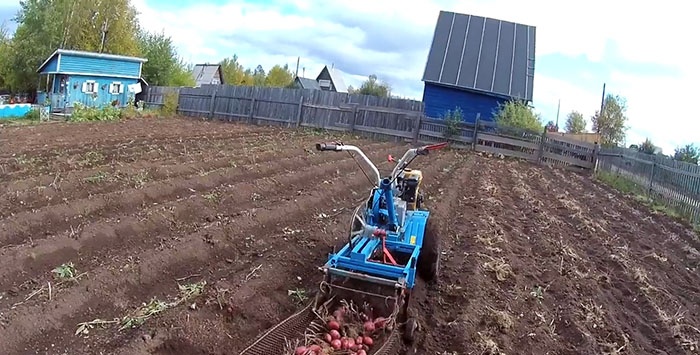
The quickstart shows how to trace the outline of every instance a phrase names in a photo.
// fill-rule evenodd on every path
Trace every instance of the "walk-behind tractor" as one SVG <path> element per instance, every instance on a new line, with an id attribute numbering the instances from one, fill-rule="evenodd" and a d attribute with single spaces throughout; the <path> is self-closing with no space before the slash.
<path id="1" fill-rule="evenodd" d="M 407 168 L 415 158 L 445 147 L 447 143 L 434 144 L 410 149 L 397 161 L 390 155 L 387 160 L 397 163 L 389 176 L 382 177 L 377 168 L 359 147 L 338 143 L 318 143 L 315 148 L 320 151 L 346 152 L 361 157 L 372 172 L 374 185 L 369 194 L 353 211 L 346 239 L 340 248 L 334 248 L 325 264 L 319 268 L 325 276 L 313 303 L 263 334 L 241 353 L 247 355 L 307 354 L 312 355 L 337 354 L 394 354 L 405 344 L 412 344 L 419 326 L 417 321 L 409 315 L 408 304 L 418 276 L 430 283 L 438 278 L 440 252 L 438 235 L 430 218 L 430 212 L 422 206 L 424 201 L 421 185 L 423 176 L 421 171 Z"/>

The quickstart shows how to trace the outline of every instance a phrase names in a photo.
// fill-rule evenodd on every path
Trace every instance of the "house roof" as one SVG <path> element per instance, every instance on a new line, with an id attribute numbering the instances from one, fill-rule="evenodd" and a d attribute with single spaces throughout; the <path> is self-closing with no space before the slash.
<path id="1" fill-rule="evenodd" d="M 347 87 L 345 83 L 344 82 L 342 75 L 340 71 L 334 68 L 328 68 L 328 66 L 325 66 L 324 69 L 328 71 L 334 86 L 335 86 L 337 92 L 343 93 L 347 93 Z M 323 72 L 322 68 L 321 74 Z"/>
<path id="2" fill-rule="evenodd" d="M 532 26 L 490 18 L 445 11 L 440 11 L 437 21 L 422 80 L 427 83 L 434 83 L 488 94 L 499 95 L 532 101 L 535 64 L 535 46 L 536 28 Z"/>
<path id="3" fill-rule="evenodd" d="M 319 90 L 321 89 L 319 84 L 316 80 L 308 78 L 300 77 L 297 76 L 296 79 L 298 81 L 302 88 L 307 89 L 314 89 Z"/>
<path id="4" fill-rule="evenodd" d="M 119 55 L 93 52 L 74 50 L 61 49 L 57 49 L 41 64 L 37 70 L 39 72 L 55 57 L 59 54 L 63 54 L 70 55 L 86 57 L 112 59 L 124 61 L 139 62 L 144 63 L 148 61 L 146 58 Z"/>
<path id="5" fill-rule="evenodd" d="M 204 84 L 211 84 L 212 79 L 214 78 L 217 73 L 217 71 L 221 66 L 218 64 L 198 64 L 194 66 L 193 72 L 193 76 L 195 80 L 197 86 Z M 223 76 L 221 79 L 221 84 L 223 84 Z"/>

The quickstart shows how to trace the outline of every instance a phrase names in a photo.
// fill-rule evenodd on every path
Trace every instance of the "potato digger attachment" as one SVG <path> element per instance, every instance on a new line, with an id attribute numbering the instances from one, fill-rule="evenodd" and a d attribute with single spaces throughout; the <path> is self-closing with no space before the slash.
<path id="1" fill-rule="evenodd" d="M 430 220 L 430 212 L 423 207 L 424 198 L 420 188 L 423 180 L 422 171 L 407 168 L 415 158 L 446 147 L 447 143 L 434 144 L 410 149 L 397 161 L 390 155 L 387 160 L 397 163 L 389 176 L 382 177 L 377 168 L 359 147 L 338 143 L 318 143 L 315 148 L 320 151 L 349 152 L 361 157 L 373 173 L 374 181 L 369 196 L 355 208 L 351 218 L 347 239 L 339 249 L 334 248 L 324 265 L 318 268 L 324 276 L 313 301 L 303 309 L 262 334 L 243 351 L 240 355 L 311 355 L 332 354 L 381 355 L 396 354 L 401 348 L 414 342 L 419 327 L 417 321 L 409 315 L 408 306 L 418 276 L 428 282 L 436 281 L 439 273 L 439 237 Z"/>

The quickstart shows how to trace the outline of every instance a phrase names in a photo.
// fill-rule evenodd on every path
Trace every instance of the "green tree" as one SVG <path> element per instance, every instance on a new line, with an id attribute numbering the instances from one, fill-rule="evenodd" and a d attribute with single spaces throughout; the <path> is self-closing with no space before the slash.
<path id="1" fill-rule="evenodd" d="M 36 89 L 38 81 L 38 75 L 36 71 L 41 63 L 54 51 L 59 48 L 92 51 L 99 51 L 102 46 L 102 29 L 104 24 L 107 31 L 103 52 L 124 55 L 137 55 L 139 51 L 136 33 L 138 26 L 135 8 L 127 0 L 22 0 L 15 20 L 18 25 L 8 49 L 8 58 L 0 74 L 5 77 L 7 86 L 14 91 L 28 91 Z"/>
<path id="2" fill-rule="evenodd" d="M 643 153 L 650 154 L 655 154 L 657 148 L 649 138 L 646 138 L 645 141 L 638 145 L 638 151 Z"/>
<path id="3" fill-rule="evenodd" d="M 276 65 L 271 68 L 267 75 L 265 79 L 265 86 L 272 87 L 286 87 L 293 83 L 294 79 L 294 74 L 289 69 L 287 64 L 283 65 L 285 66 Z"/>
<path id="4" fill-rule="evenodd" d="M 500 104 L 494 116 L 495 120 L 499 126 L 519 128 L 531 131 L 542 132 L 544 128 L 539 115 L 534 112 L 532 108 L 523 101 L 515 100 L 511 100 L 504 103 Z"/>
<path id="5" fill-rule="evenodd" d="M 375 74 L 371 74 L 368 78 L 360 87 L 356 92 L 357 94 L 377 96 L 380 97 L 389 97 L 391 93 L 391 88 L 389 84 L 385 82 L 380 82 Z"/>
<path id="6" fill-rule="evenodd" d="M 627 128 L 626 124 L 628 119 L 626 115 L 627 106 L 626 101 L 623 97 L 616 95 L 608 94 L 604 102 L 603 114 L 601 116 L 600 111 L 596 111 L 595 115 L 591 118 L 593 131 L 601 135 L 601 145 L 606 147 L 619 146 L 624 140 Z"/>
<path id="7" fill-rule="evenodd" d="M 179 57 L 171 38 L 163 33 L 151 33 L 141 31 L 138 35 L 138 39 L 141 55 L 149 60 L 143 66 L 142 75 L 149 85 L 160 86 L 193 86 L 195 82 L 190 70 L 186 65 Z"/>
<path id="8" fill-rule="evenodd" d="M 576 111 L 571 111 L 567 116 L 565 124 L 565 129 L 566 133 L 577 134 L 585 132 L 586 127 L 586 123 L 583 116 L 580 112 Z"/>
<path id="9" fill-rule="evenodd" d="M 224 82 L 230 85 L 253 85 L 253 80 L 251 71 L 244 68 L 238 61 L 238 56 L 234 54 L 231 58 L 226 58 L 219 62 L 221 66 L 222 73 L 224 80 Z"/>
<path id="10" fill-rule="evenodd" d="M 11 39 L 5 22 L 0 24 L 0 88 L 6 88 L 5 76 L 1 74 L 5 72 L 4 67 L 9 66 L 10 56 L 10 49 Z"/>
<path id="11" fill-rule="evenodd" d="M 265 86 L 266 78 L 266 73 L 262 66 L 258 65 L 253 72 L 252 78 L 253 80 L 253 85 L 256 86 Z"/>
<path id="12" fill-rule="evenodd" d="M 681 147 L 676 148 L 674 154 L 673 158 L 676 160 L 681 161 L 692 164 L 698 164 L 700 157 L 700 149 L 693 144 L 688 144 Z"/>

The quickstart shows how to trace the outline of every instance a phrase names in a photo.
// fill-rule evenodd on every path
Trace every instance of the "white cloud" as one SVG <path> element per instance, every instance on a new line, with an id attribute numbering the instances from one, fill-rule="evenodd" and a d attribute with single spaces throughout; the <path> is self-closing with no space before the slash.
<path id="1" fill-rule="evenodd" d="M 679 92 L 692 93 L 700 75 L 694 64 L 691 47 L 693 4 L 677 0 L 642 4 L 628 0 L 611 2 L 600 0 L 582 2 L 493 0 L 438 0 L 417 2 L 408 6 L 401 0 L 331 2 L 314 0 L 270 1 L 260 4 L 232 1 L 219 5 L 193 2 L 172 10 L 161 10 L 150 7 L 145 0 L 132 0 L 141 12 L 142 23 L 150 30 L 164 31 L 171 36 L 186 60 L 193 62 L 214 62 L 237 53 L 243 66 L 254 67 L 259 64 L 267 69 L 273 65 L 288 63 L 293 69 L 299 55 L 307 77 L 315 77 L 324 65 L 332 64 L 345 73 L 345 82 L 356 87 L 371 73 L 391 82 L 396 94 L 421 100 L 423 85 L 421 79 L 439 10 L 450 10 L 529 24 L 537 27 L 536 55 L 559 54 L 584 57 L 607 65 L 613 47 L 617 56 L 626 60 L 664 65 L 678 71 L 678 77 L 652 75 L 637 77 L 625 74 L 627 67 L 608 68 L 615 73 L 609 77 L 586 68 L 571 68 L 571 76 L 547 77 L 540 66 L 536 68 L 534 99 L 535 107 L 549 119 L 556 118 L 557 100 L 561 99 L 560 127 L 568 111 L 579 110 L 588 119 L 600 105 L 602 83 L 607 82 L 609 92 L 620 94 L 628 99 L 630 122 L 628 142 L 635 142 L 648 136 L 668 152 L 676 145 L 697 139 L 691 134 L 700 128 L 686 112 L 678 97 Z M 582 77 L 598 83 L 594 85 L 580 83 Z M 288 10 L 295 5 L 297 12 Z"/>

